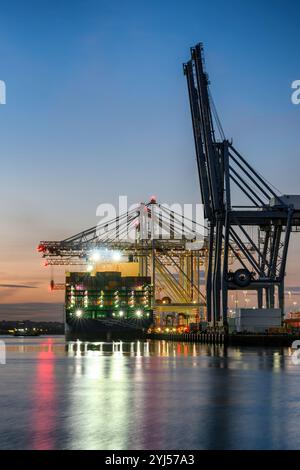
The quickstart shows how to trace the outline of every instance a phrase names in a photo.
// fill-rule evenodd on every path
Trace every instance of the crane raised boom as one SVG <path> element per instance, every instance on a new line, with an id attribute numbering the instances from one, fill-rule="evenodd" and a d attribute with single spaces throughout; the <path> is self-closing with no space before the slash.
<path id="1" fill-rule="evenodd" d="M 200 43 L 191 48 L 191 59 L 183 66 L 187 82 L 201 193 L 205 216 L 208 222 L 209 251 L 206 283 L 208 320 L 214 324 L 221 322 L 227 327 L 228 290 L 247 289 L 257 289 L 258 307 L 274 308 L 275 303 L 275 289 L 277 288 L 279 307 L 284 315 L 284 279 L 289 239 L 292 228 L 300 226 L 300 196 L 281 196 L 271 186 L 246 160 L 225 137 L 209 91 L 209 82 L 204 63 L 203 45 Z M 229 271 L 229 251 L 235 253 L 235 271 Z M 233 191 L 240 204 L 241 199 L 246 200 L 244 205 L 233 204 Z M 214 124 L 218 127 L 221 139 L 216 140 Z"/>
<path id="2" fill-rule="evenodd" d="M 208 88 L 208 77 L 204 70 L 204 64 L 202 52 L 202 45 L 199 44 L 190 50 L 192 58 L 188 63 L 184 65 L 184 71 L 187 78 L 192 118 L 197 159 L 202 195 L 206 217 L 209 219 L 213 218 L 215 213 L 221 209 L 222 201 L 220 197 L 220 185 L 222 173 L 220 166 L 218 147 L 215 141 L 215 135 L 209 99 Z"/>

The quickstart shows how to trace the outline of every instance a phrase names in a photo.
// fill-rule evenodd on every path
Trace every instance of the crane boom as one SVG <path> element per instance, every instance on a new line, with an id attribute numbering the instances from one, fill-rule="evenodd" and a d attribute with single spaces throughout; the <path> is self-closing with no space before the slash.
<path id="1" fill-rule="evenodd" d="M 278 304 L 284 316 L 284 276 L 291 228 L 300 226 L 300 196 L 280 196 L 271 186 L 247 161 L 225 137 L 209 92 L 209 83 L 204 63 L 203 46 L 200 42 L 192 47 L 190 60 L 184 64 L 184 71 L 187 81 L 202 201 L 204 205 L 204 213 L 208 223 L 208 233 L 209 247 L 206 284 L 207 300 L 207 319 L 215 325 L 221 321 L 227 327 L 228 290 L 249 289 L 257 290 L 258 307 L 262 308 L 264 302 L 267 309 L 275 306 L 275 288 L 278 292 Z M 235 253 L 235 271 L 229 271 L 229 252 Z M 221 139 L 217 141 L 215 137 L 214 122 L 219 127 Z M 238 200 L 238 204 L 232 201 L 234 195 Z M 247 199 L 241 206 L 241 198 Z M 262 299 L 265 292 L 265 303 Z M 238 247 L 237 252 L 233 247 Z M 235 190 L 233 195 L 232 186 Z"/>

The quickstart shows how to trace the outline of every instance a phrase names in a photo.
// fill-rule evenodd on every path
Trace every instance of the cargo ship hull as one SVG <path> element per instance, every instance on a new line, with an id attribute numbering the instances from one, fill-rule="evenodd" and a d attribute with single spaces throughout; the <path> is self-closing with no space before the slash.
<path id="1" fill-rule="evenodd" d="M 114 341 L 136 339 L 142 339 L 146 337 L 146 334 L 152 323 L 152 318 L 148 318 L 134 323 L 124 320 L 123 322 L 112 319 L 107 320 L 86 318 L 81 320 L 71 319 L 66 320 L 65 327 L 66 340 L 74 340 L 105 341 Z"/>

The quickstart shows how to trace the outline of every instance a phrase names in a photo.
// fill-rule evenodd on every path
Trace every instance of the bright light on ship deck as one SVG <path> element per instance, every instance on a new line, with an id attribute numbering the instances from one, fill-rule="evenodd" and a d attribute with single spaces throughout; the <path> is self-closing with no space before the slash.
<path id="1" fill-rule="evenodd" d="M 99 261 L 101 257 L 100 251 L 96 250 L 94 251 L 93 251 L 90 257 L 91 260 L 97 262 L 95 261 Z"/>
<path id="2" fill-rule="evenodd" d="M 142 311 L 141 310 L 137 310 L 135 313 L 137 317 L 141 317 L 142 315 Z"/>
<path id="3" fill-rule="evenodd" d="M 119 311 L 119 316 L 122 317 L 123 317 L 124 313 L 123 311 Z"/>
<path id="4" fill-rule="evenodd" d="M 81 317 L 83 312 L 81 311 L 83 310 L 76 310 L 75 313 L 76 317 L 80 318 Z"/>
<path id="5" fill-rule="evenodd" d="M 121 257 L 121 253 L 117 251 L 113 251 L 115 252 L 112 252 L 112 257 L 113 261 L 120 261 Z"/>

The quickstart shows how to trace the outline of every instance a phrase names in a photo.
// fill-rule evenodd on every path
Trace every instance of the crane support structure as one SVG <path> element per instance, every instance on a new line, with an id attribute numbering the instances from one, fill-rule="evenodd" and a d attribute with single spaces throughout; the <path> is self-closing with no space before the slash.
<path id="1" fill-rule="evenodd" d="M 207 254 L 207 239 L 200 224 L 178 213 L 164 205 L 152 200 L 151 202 L 139 204 L 136 208 L 117 217 L 60 241 L 41 241 L 37 249 L 45 260 L 45 266 L 82 266 L 76 270 L 85 271 L 92 266 L 95 255 L 99 257 L 99 263 L 106 267 L 110 264 L 109 260 L 111 255 L 118 253 L 120 260 L 113 263 L 115 271 L 119 269 L 119 262 L 134 263 L 139 265 L 138 272 L 141 277 L 151 277 L 152 291 L 153 297 L 151 303 L 153 310 L 158 312 L 165 311 L 191 312 L 197 317 L 205 318 L 206 299 L 202 279 L 205 275 L 205 269 Z M 56 290 L 60 287 L 52 281 L 51 290 Z"/>
<path id="2" fill-rule="evenodd" d="M 208 242 L 209 246 L 206 285 L 207 319 L 213 326 L 222 324 L 227 328 L 228 290 L 257 290 L 257 308 L 274 308 L 276 302 L 284 316 L 284 281 L 288 249 L 291 231 L 300 226 L 300 196 L 292 196 L 280 195 L 247 161 L 225 137 L 209 91 L 209 82 L 205 67 L 203 52 L 203 45 L 200 43 L 191 48 L 191 59 L 183 66 L 187 82 L 202 202 L 204 206 L 204 212 L 208 227 Z M 234 261 L 229 268 L 229 259 L 234 253 Z M 217 139 L 215 129 L 218 129 L 219 136 Z"/>

